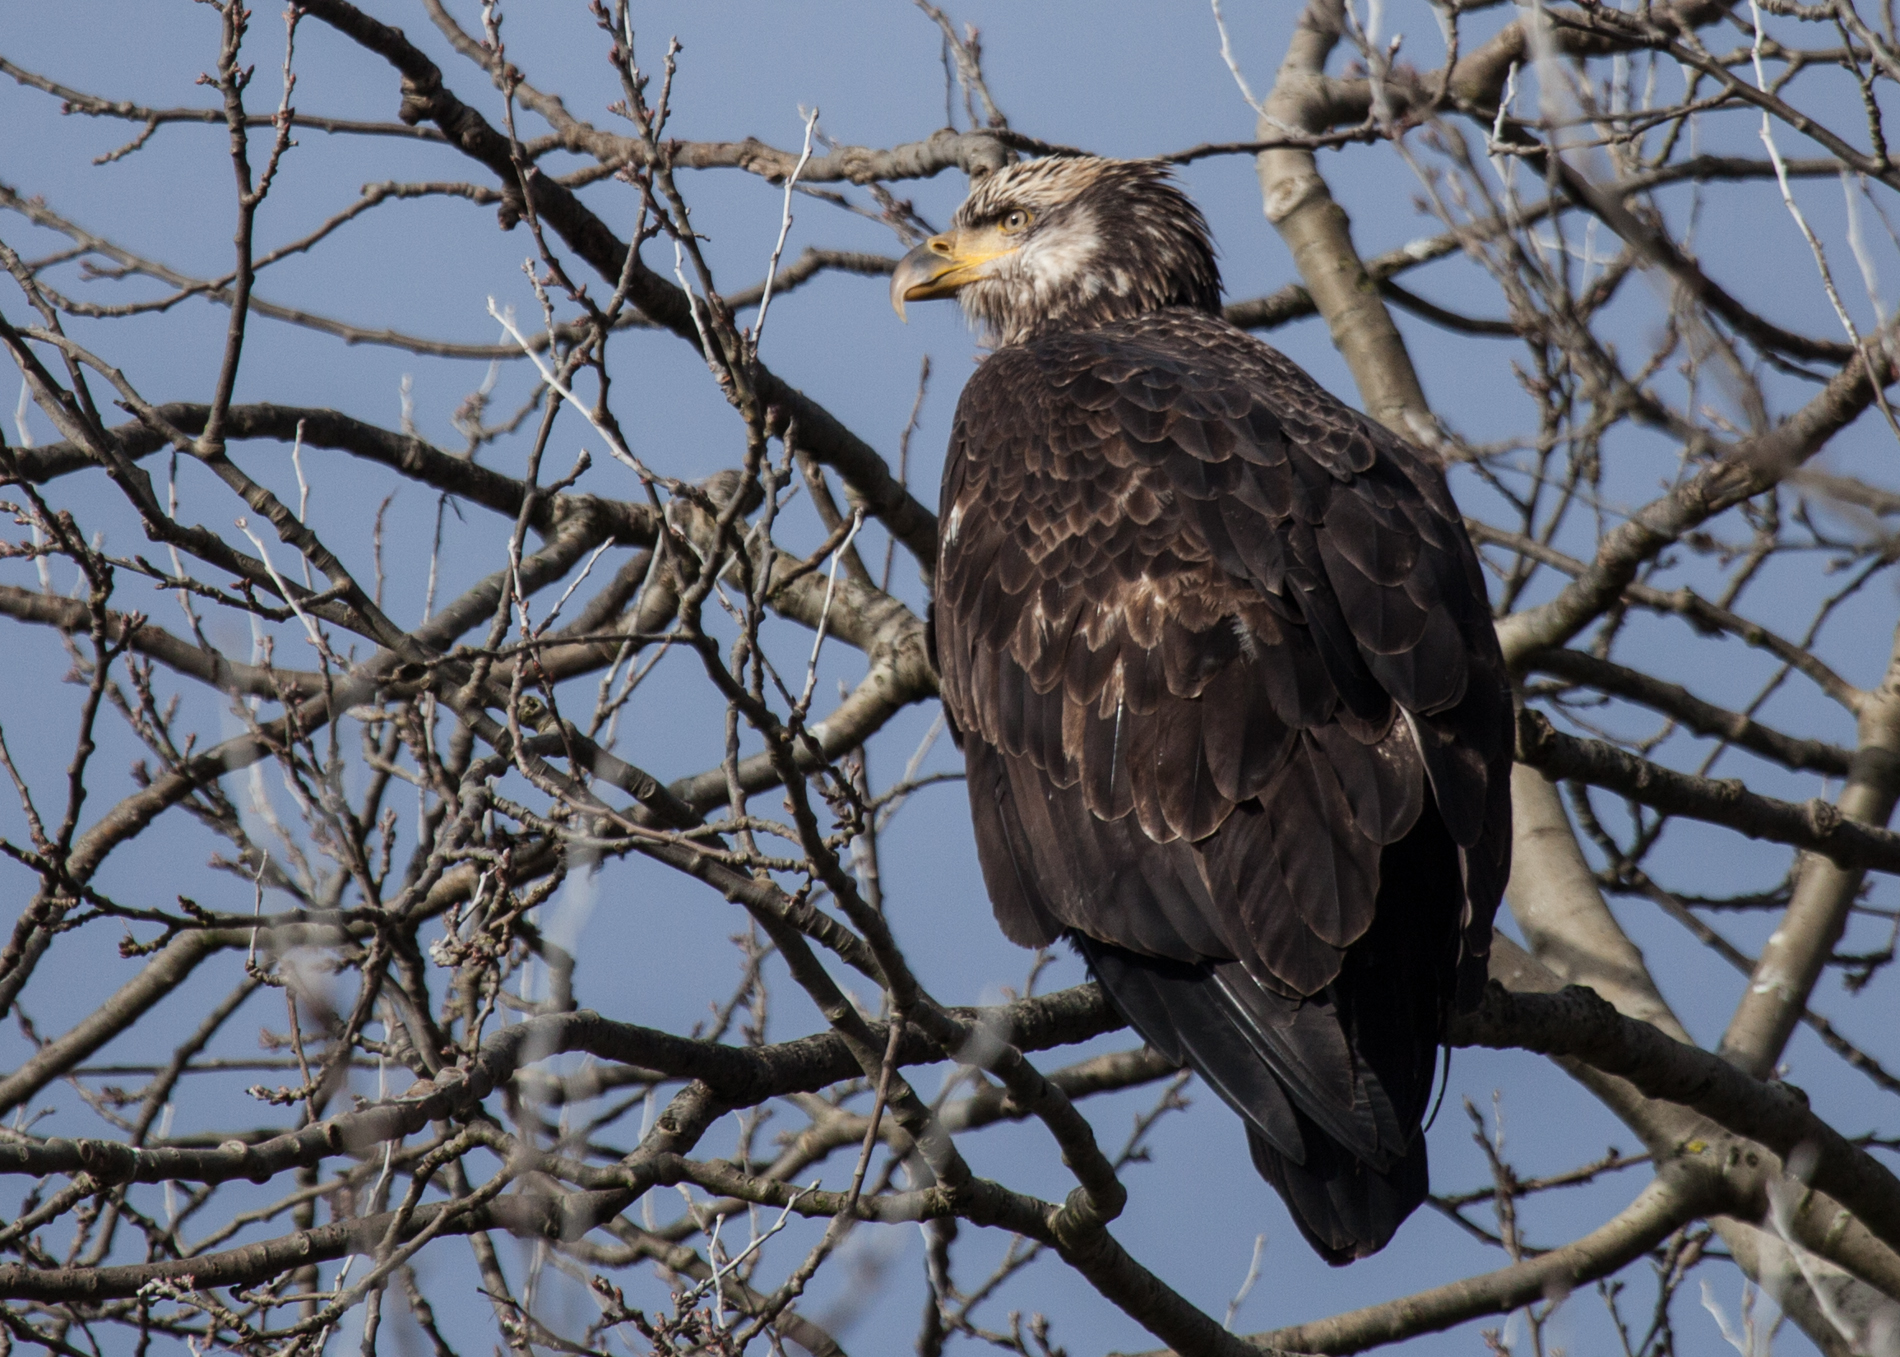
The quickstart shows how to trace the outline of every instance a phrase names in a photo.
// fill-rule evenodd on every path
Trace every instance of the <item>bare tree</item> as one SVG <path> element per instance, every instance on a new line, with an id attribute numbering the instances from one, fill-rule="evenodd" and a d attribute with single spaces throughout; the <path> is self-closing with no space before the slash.
<path id="1" fill-rule="evenodd" d="M 0 957 L 0 1006 L 19 1017 L 30 1053 L 0 1077 L 0 1166 L 22 1189 L 0 1237 L 0 1338 L 63 1353 L 146 1350 L 156 1340 L 263 1355 L 415 1331 L 443 1353 L 473 1298 L 513 1352 L 843 1350 L 801 1299 L 855 1231 L 923 1227 L 927 1293 L 917 1351 L 973 1340 L 1044 1357 L 1062 1349 L 1059 1309 L 999 1314 L 1004 1287 L 1064 1267 L 1177 1353 L 1349 1352 L 1522 1310 L 1523 1328 L 1484 1337 L 1541 1352 L 1552 1311 L 1593 1284 L 1628 1357 L 1673 1353 L 1678 1293 L 1725 1256 L 1826 1354 L 1900 1354 L 1900 1222 L 1891 966 L 1900 914 L 1877 881 L 1900 870 L 1900 643 L 1883 670 L 1857 640 L 1893 629 L 1894 486 L 1890 458 L 1896 324 L 1877 281 L 1899 253 L 1883 114 L 1900 77 L 1894 16 L 1845 0 L 1498 8 L 1483 0 L 1392 13 L 1309 0 L 1261 97 L 1224 26 L 1209 29 L 1258 117 L 1253 139 L 1183 148 L 1173 162 L 1249 156 L 1301 281 L 1227 309 L 1256 332 L 1322 317 L 1368 414 L 1444 457 L 1491 569 L 1500 638 L 1521 685 L 1511 937 L 1499 935 L 1489 996 L 1455 1041 L 1545 1054 L 1629 1127 L 1642 1149 L 1531 1178 L 1471 1110 L 1494 1181 L 1434 1205 L 1502 1256 L 1492 1271 L 1247 1338 L 1179 1292 L 1165 1242 L 1117 1233 L 1151 1129 L 1184 1101 L 1182 1076 L 1139 1045 L 1062 1054 L 1122 1027 L 1093 984 L 1058 990 L 970 1008 L 931 995 L 897 941 L 906 910 L 982 907 L 886 894 L 879 836 L 955 760 L 898 718 L 936 694 L 918 605 L 936 552 L 932 489 L 909 483 L 909 430 L 887 456 L 793 383 L 828 356 L 761 344 L 792 291 L 825 272 L 889 273 L 888 255 L 785 248 L 794 210 L 868 214 L 907 244 L 927 231 L 902 183 L 1070 151 L 1012 127 L 985 78 L 978 34 L 919 0 L 943 45 L 948 128 L 883 147 L 832 144 L 812 112 L 799 145 L 677 140 L 680 53 L 597 0 L 589 61 L 611 58 L 620 99 L 597 125 L 512 58 L 501 11 L 421 3 L 459 67 L 347 0 L 301 0 L 271 40 L 224 0 L 205 102 L 151 108 L 1 59 L 0 70 L 82 115 L 126 124 L 123 161 L 181 122 L 225 128 L 235 187 L 235 256 L 217 276 L 189 276 L 137 252 L 126 220 L 82 222 L 27 184 L 0 184 L 0 207 L 67 244 L 41 255 L 0 243 L 15 289 L 0 335 L 25 384 L 17 438 L 0 446 L 11 533 L 0 614 L 64 638 L 76 699 L 12 682 L 0 713 L 11 741 L 59 722 L 70 762 L 45 768 L 0 746 L 21 810 L 1 848 L 23 901 Z M 426 196 L 489 208 L 532 249 L 525 277 L 478 280 L 497 295 L 532 289 L 531 320 L 491 301 L 497 343 L 432 338 L 267 302 L 257 282 L 288 261 L 346 274 L 345 226 L 387 204 Z M 583 1009 L 562 893 L 633 859 L 736 906 L 736 984 L 718 956 L 675 956 L 713 1011 L 691 1031 L 644 1028 Z M 263 319 L 345 341 L 487 363 L 448 448 L 343 411 L 276 402 L 288 374 L 245 357 Z M 264 250 L 259 229 L 313 135 L 421 142 L 447 179 L 379 182 L 310 231 Z M 622 330 L 690 351 L 730 411 L 727 468 L 695 480 L 684 452 L 628 436 L 688 393 L 628 390 Z M 1712 1050 L 1692 1041 L 1624 926 L 1669 927 L 1734 968 L 1728 1026 Z M 756 175 L 784 193 L 775 244 L 752 285 L 714 273 L 701 172 Z M 353 457 L 428 493 L 425 605 L 385 607 L 384 518 L 350 488 Z M 1432 407 L 1390 306 L 1475 363 L 1511 364 L 1517 404 L 1468 414 Z M 1321 169 L 1377 156 L 1394 206 L 1417 195 L 1430 234 L 1367 259 Z M 1776 1071 L 1804 1023 L 1870 1094 L 1881 1121 L 1834 1125 Z M 21 1004 L 84 973 L 87 939 L 116 932 L 137 973 L 59 1034 L 37 1033 Z M 1533 1245 L 1522 1213 L 1543 1192 L 1647 1173 L 1626 1206 L 1567 1243 Z M 346 41 L 377 106 L 317 119 L 292 97 L 311 30 Z M 222 355 L 205 390 L 156 390 L 164 321 L 208 301 L 225 316 Z M 1059 1151 L 1070 1181 L 1050 1195 L 971 1166 L 987 1128 L 1028 1122 Z M 222 891 L 202 904 L 170 880 L 109 878 L 114 856 L 215 836 Z M 647 769 L 654 721 L 703 726 L 710 767 Z M 1125 1139 L 1084 1114 L 1085 1099 L 1148 1085 L 1153 1098 Z M 1791 227 L 1806 248 L 1769 271 L 1738 266 L 1738 237 Z M 1816 1008 L 1827 971 L 1876 1016 L 1867 1044 Z M 467 506 L 485 573 L 456 591 L 443 533 Z M 106 1064 L 162 1003 L 169 1060 Z M 792 988 L 818 1008 L 818 1030 L 768 1041 Z M 490 408 L 499 366 L 533 373 L 529 398 L 505 416 Z M 590 1319 L 537 1302 L 559 1273 L 587 1288 Z M 215 1056 L 242 1025 L 264 1028 L 266 1059 Z M 118 722 L 143 749 L 128 778 L 105 765 Z M 839 647 L 862 653 L 861 677 L 833 701 Z M 623 723 L 643 684 L 666 683 L 666 704 Z M 200 1092 L 263 1068 L 248 1098 Z M 58 440 L 33 443 L 25 400 Z M 1756 956 L 1731 938 L 1770 923 Z M 953 1070 L 929 1098 L 914 1071 Z"/>

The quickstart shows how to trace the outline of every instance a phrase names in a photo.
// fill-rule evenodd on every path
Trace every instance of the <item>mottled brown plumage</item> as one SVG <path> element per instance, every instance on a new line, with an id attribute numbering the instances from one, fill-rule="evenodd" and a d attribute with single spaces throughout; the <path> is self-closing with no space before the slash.
<path id="1" fill-rule="evenodd" d="M 945 470 L 933 633 L 945 704 L 965 751 L 980 860 L 1002 929 L 1026 947 L 1072 937 L 1123 1013 L 1156 1049 L 1195 1068 L 1246 1120 L 1255 1161 L 1321 1254 L 1338 1263 L 1379 1249 L 1427 1190 L 1422 1123 L 1448 1012 L 1477 998 L 1509 852 L 1510 697 L 1476 559 L 1435 461 L 1335 400 L 1281 354 L 1222 321 L 1205 226 L 1161 169 L 1139 163 L 1068 160 L 1011 168 L 978 185 L 944 248 L 921 247 L 893 285 L 896 296 L 935 296 L 931 276 L 986 269 L 956 289 L 1000 346 L 963 390 Z M 1037 274 L 1037 249 L 1069 270 Z M 1012 211 L 1029 220 L 981 234 Z"/>

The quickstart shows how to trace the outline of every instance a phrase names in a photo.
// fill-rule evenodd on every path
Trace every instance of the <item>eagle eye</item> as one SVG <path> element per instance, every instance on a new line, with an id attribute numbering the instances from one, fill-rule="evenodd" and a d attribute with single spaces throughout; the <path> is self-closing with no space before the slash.
<path id="1" fill-rule="evenodd" d="M 1028 211 L 1019 208 L 1007 212 L 1001 219 L 1000 228 L 1003 232 L 1012 234 L 1025 230 L 1032 220 L 1031 215 Z"/>

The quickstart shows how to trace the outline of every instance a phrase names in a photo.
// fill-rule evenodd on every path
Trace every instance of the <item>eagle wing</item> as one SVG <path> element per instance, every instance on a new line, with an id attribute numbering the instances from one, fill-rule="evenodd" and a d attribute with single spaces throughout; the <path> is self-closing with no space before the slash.
<path id="1" fill-rule="evenodd" d="M 1344 406 L 1278 353 L 1214 317 L 1179 309 L 1005 349 L 986 360 L 963 392 L 945 472 L 933 634 L 946 706 L 964 745 L 980 858 L 999 921 L 1012 940 L 1035 947 L 1070 933 L 1125 1014 L 1157 1049 L 1194 1066 L 1249 1121 L 1257 1161 L 1324 1254 L 1349 1257 L 1378 1247 L 1425 1190 L 1417 1137 L 1446 1011 L 1480 992 L 1493 915 L 1509 868 L 1510 697 L 1476 558 L 1435 464 Z"/>

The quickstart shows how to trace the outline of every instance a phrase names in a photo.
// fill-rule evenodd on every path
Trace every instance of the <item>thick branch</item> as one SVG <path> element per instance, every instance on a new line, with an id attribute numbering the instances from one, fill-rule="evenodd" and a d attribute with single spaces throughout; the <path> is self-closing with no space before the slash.
<path id="1" fill-rule="evenodd" d="M 1850 751 L 1823 741 L 1791 737 L 1743 715 L 1700 699 L 1679 686 L 1576 649 L 1554 649 L 1535 652 L 1524 659 L 1524 669 L 1547 673 L 1661 712 L 1697 735 L 1717 738 L 1792 769 L 1811 771 L 1838 777 L 1847 775 L 1853 756 Z"/>
<path id="2" fill-rule="evenodd" d="M 1831 860 L 1802 862 L 1788 907 L 1766 945 L 1721 1044 L 1722 1054 L 1745 1070 L 1762 1077 L 1774 1068 L 1827 962 L 1844 933 L 1852 907 L 1859 897 L 1867 861 L 1845 861 L 1821 850 Z M 1893 835 L 1879 827 L 1888 823 L 1900 794 L 1900 638 L 1899 634 L 1883 683 L 1869 694 L 1858 716 L 1859 743 L 1847 781 L 1831 813 L 1841 826 L 1861 833 Z"/>
<path id="3" fill-rule="evenodd" d="M 332 409 L 258 403 L 230 407 L 223 434 L 228 441 L 269 439 L 288 444 L 300 436 L 306 446 L 336 449 L 398 471 L 406 477 L 511 517 L 518 514 L 526 487 L 518 480 L 437 448 L 418 437 L 387 430 Z M 647 505 L 595 496 L 564 494 L 541 495 L 529 524 L 543 534 L 573 516 L 593 516 L 615 541 L 631 545 L 652 545 L 656 532 L 656 513 Z M 25 479 L 42 482 L 97 464 L 86 451 L 68 441 L 14 453 Z M 107 431 L 122 455 L 136 462 L 169 446 L 164 435 L 143 421 L 132 421 Z M 206 405 L 180 402 L 156 407 L 157 415 L 187 434 L 201 434 L 208 410 Z"/>
<path id="4" fill-rule="evenodd" d="M 1637 510 L 1621 526 L 1602 535 L 1592 564 L 1550 601 L 1502 619 L 1497 628 L 1507 661 L 1517 665 L 1530 652 L 1565 644 L 1612 605 L 1646 562 L 1706 520 L 1766 490 L 1819 452 L 1833 435 L 1857 418 L 1876 398 L 1863 358 L 1856 356 L 1799 411 L 1769 432 L 1728 446 L 1714 461 L 1664 496 Z M 1891 359 L 1880 358 L 1882 384 L 1891 383 L 1895 375 Z"/>
<path id="5" fill-rule="evenodd" d="M 1621 602 L 1663 614 L 1680 616 L 1700 632 L 1726 632 L 1770 654 L 1787 667 L 1808 677 L 1822 692 L 1851 711 L 1858 711 L 1865 702 L 1865 693 L 1839 675 L 1808 648 L 1775 633 L 1755 621 L 1701 597 L 1687 586 L 1667 591 L 1645 583 L 1631 582 L 1623 587 Z M 1581 580 L 1595 567 L 1519 533 L 1506 532 L 1468 517 L 1465 528 L 1475 543 L 1495 545 Z M 1513 625 L 1516 614 L 1499 622 L 1501 638 Z"/>
<path id="6" fill-rule="evenodd" d="M 1748 791 L 1740 780 L 1699 777 L 1664 767 L 1604 741 L 1577 738 L 1555 730 L 1542 714 L 1527 708 L 1518 718 L 1518 760 L 1552 778 L 1573 779 L 1609 790 L 1663 812 L 1725 826 L 1748 837 L 1785 843 L 1817 853 L 1845 867 L 1900 872 L 1900 834 L 1845 817 L 1837 806 L 1817 797 L 1799 805 Z"/>
<path id="7" fill-rule="evenodd" d="M 1352 372 L 1367 412 L 1402 435 L 1411 435 L 1414 421 L 1429 421 L 1429 408 L 1402 339 L 1352 243 L 1348 217 L 1318 173 L 1314 152 L 1294 146 L 1263 151 L 1256 161 L 1266 215 L 1287 243 L 1307 289 L 1329 326 L 1333 342 Z M 1321 130 L 1335 118 L 1326 98 L 1325 61 L 1342 34 L 1341 0 L 1311 0 L 1303 9 L 1274 86 L 1261 111 L 1257 133 L 1263 140 L 1289 128 L 1307 133 Z"/>
<path id="8" fill-rule="evenodd" d="M 32 1174 L 85 1172 L 101 1183 L 266 1179 L 287 1169 L 405 1137 L 438 1120 L 466 1113 L 528 1063 L 572 1051 L 707 1085 L 729 1106 L 749 1106 L 791 1093 L 815 1091 L 863 1072 L 843 1037 L 830 1032 L 764 1047 L 738 1047 L 673 1035 L 581 1011 L 534 1018 L 489 1036 L 474 1060 L 411 1087 L 405 1094 L 255 1144 L 233 1142 L 210 1149 L 178 1148 L 133 1149 L 116 1141 L 0 1139 L 0 1172 Z M 992 1009 L 954 1010 L 958 1016 L 1004 1036 L 1020 1050 L 1075 1044 L 1125 1025 L 1092 983 Z M 183 936 L 152 963 L 105 1008 L 130 1010 L 141 1001 L 148 1007 L 218 946 L 241 945 L 245 930 L 206 930 Z M 900 1065 L 937 1063 L 947 1054 L 916 1028 L 908 1028 L 897 1050 Z M 18 1104 L 10 1085 L 28 1074 L 24 1068 L 0 1085 L 0 1112 Z M 881 1046 L 889 1029 L 874 1023 L 867 1030 Z M 4 1271 L 0 1271 L 0 1294 L 11 1294 Z"/>
<path id="9" fill-rule="evenodd" d="M 1788 1161 L 1803 1149 L 1813 1157 L 1809 1183 L 1846 1206 L 1889 1246 L 1900 1250 L 1900 1180 L 1810 1111 L 1805 1094 L 1787 1084 L 1761 1082 L 1717 1055 L 1671 1038 L 1650 1025 L 1624 1016 L 1590 988 L 1572 985 L 1554 994 L 1515 994 L 1493 983 L 1478 1011 L 1453 1019 L 1452 1041 L 1458 1045 L 1521 1049 L 1580 1060 L 1596 1070 L 1627 1080 L 1646 1096 L 1695 1110 L 1738 1136 L 1763 1144 Z"/>
<path id="10" fill-rule="evenodd" d="M 1349 1353 L 1447 1328 L 1480 1316 L 1499 1314 L 1610 1275 L 1652 1250 L 1682 1225 L 1707 1209 L 1708 1202 L 1661 1176 L 1612 1220 L 1576 1241 L 1507 1268 L 1329 1318 L 1249 1336 L 1256 1348 L 1285 1352 Z"/>

